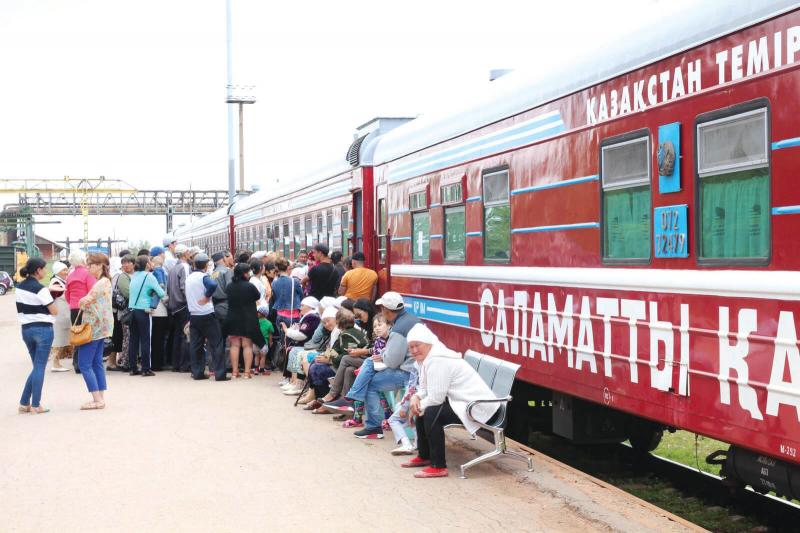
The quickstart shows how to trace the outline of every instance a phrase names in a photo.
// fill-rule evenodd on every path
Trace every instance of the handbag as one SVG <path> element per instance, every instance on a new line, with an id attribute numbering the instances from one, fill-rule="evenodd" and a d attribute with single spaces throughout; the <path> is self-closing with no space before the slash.
<path id="1" fill-rule="evenodd" d="M 92 341 L 92 336 L 93 334 L 91 325 L 87 323 L 77 324 L 84 310 L 80 310 L 70 328 L 69 343 L 74 346 L 80 346 L 88 343 Z"/>

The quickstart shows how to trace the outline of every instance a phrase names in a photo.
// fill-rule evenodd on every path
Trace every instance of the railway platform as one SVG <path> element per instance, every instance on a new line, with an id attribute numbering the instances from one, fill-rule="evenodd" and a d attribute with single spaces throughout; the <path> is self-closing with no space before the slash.
<path id="1" fill-rule="evenodd" d="M 101 411 L 81 411 L 77 408 L 88 398 L 81 378 L 71 372 L 46 374 L 43 402 L 52 411 L 42 415 L 17 415 L 16 404 L 30 363 L 19 333 L 12 296 L 0 297 L 0 334 L 5 346 L 0 363 L 0 466 L 0 530 L 5 531 L 354 531 L 687 531 L 699 529 L 646 503 L 535 453 L 533 474 L 526 472 L 519 462 L 505 459 L 471 469 L 467 480 L 458 479 L 454 467 L 491 446 L 486 441 L 470 441 L 464 432 L 452 432 L 448 440 L 449 479 L 417 480 L 390 453 L 391 441 L 359 441 L 327 416 L 315 416 L 294 407 L 292 400 L 279 392 L 276 375 L 239 382 L 191 381 L 186 374 L 163 372 L 150 380 L 113 372 L 109 376 L 108 407 Z"/>

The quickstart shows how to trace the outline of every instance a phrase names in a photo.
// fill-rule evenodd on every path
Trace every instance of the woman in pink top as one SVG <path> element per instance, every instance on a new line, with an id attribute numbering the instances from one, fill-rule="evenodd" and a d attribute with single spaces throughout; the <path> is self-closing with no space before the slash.
<path id="1" fill-rule="evenodd" d="M 97 281 L 97 278 L 90 273 L 86 265 L 86 254 L 80 250 L 74 250 L 69 254 L 69 259 L 72 269 L 67 278 L 65 296 L 70 309 L 70 321 L 74 323 L 80 308 L 79 301 L 87 295 Z M 78 351 L 74 349 L 73 360 L 73 367 L 76 373 L 80 374 L 78 363 Z"/>

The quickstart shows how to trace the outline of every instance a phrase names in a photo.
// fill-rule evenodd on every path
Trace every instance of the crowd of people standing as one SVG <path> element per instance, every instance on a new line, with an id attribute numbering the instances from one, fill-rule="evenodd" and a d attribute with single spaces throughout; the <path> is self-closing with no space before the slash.
<path id="1" fill-rule="evenodd" d="M 390 428 L 398 445 L 393 455 L 418 455 L 402 466 L 423 468 L 416 477 L 440 477 L 446 475 L 443 426 L 459 420 L 473 432 L 478 428 L 467 420 L 465 407 L 470 398 L 491 397 L 491 391 L 458 355 L 445 347 L 432 332 L 405 308 L 402 296 L 390 291 L 377 298 L 378 275 L 364 265 L 364 254 L 355 252 L 345 268 L 341 256 L 321 243 L 292 263 L 275 253 L 218 251 L 210 256 L 204 250 L 179 244 L 167 237 L 163 245 L 133 253 L 124 249 L 114 266 L 104 253 L 71 252 L 68 263 L 55 262 L 49 288 L 41 284 L 47 274 L 44 260 L 32 257 L 19 273 L 26 279 L 17 286 L 17 311 L 33 366 L 25 384 L 19 406 L 20 413 L 47 413 L 41 402 L 43 380 L 51 352 L 53 372 L 65 372 L 62 360 L 72 356 L 74 371 L 82 375 L 91 398 L 80 409 L 105 409 L 106 371 L 128 372 L 131 376 L 151 377 L 164 370 L 189 373 L 194 380 L 230 381 L 282 371 L 281 390 L 313 414 L 333 414 L 360 439 L 379 439 Z M 483 421 L 492 416 L 497 405 L 493 403 L 477 415 Z"/>

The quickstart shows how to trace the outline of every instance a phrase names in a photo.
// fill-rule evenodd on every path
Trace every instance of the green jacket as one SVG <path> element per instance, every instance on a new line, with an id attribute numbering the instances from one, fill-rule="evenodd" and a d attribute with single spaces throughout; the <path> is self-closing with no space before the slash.
<path id="1" fill-rule="evenodd" d="M 338 368 L 341 358 L 349 353 L 346 351 L 350 348 L 363 348 L 368 346 L 368 341 L 364 332 L 354 327 L 342 331 L 336 341 L 331 348 L 337 353 L 332 362 L 334 367 Z"/>

